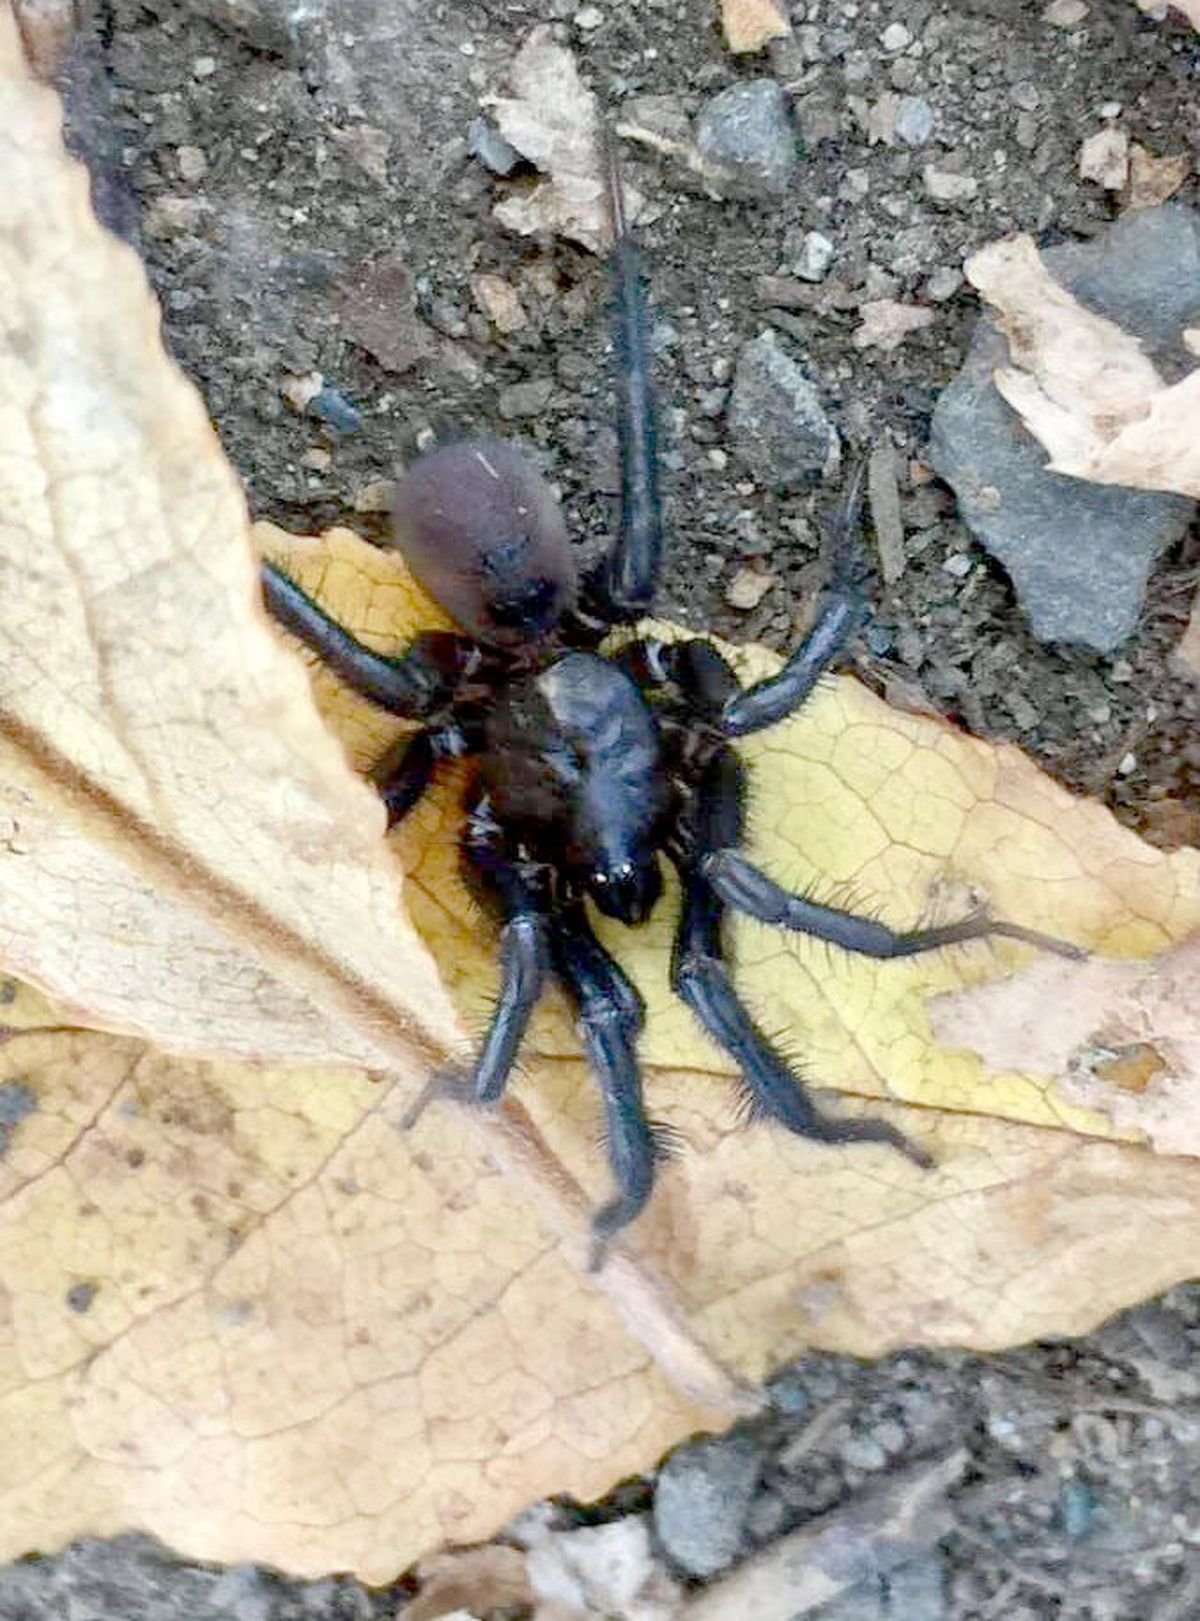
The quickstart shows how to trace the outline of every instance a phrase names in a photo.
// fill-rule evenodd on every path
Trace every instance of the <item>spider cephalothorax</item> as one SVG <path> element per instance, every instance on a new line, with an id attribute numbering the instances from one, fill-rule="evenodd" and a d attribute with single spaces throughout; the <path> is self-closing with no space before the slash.
<path id="1" fill-rule="evenodd" d="M 728 908 L 872 957 L 897 957 L 999 933 L 1068 951 L 1059 943 L 979 912 L 952 924 L 903 933 L 782 889 L 741 855 L 746 781 L 731 739 L 771 726 L 796 709 L 851 636 L 863 607 L 854 564 L 855 499 L 847 500 L 838 529 L 833 578 L 811 632 L 778 673 L 743 691 L 724 657 L 706 640 L 633 639 L 608 658 L 597 650 L 606 631 L 646 613 L 654 591 L 661 541 L 644 306 L 637 255 L 624 227 L 618 178 L 612 171 L 615 343 L 623 492 L 621 528 L 609 556 L 580 584 L 561 512 L 546 485 L 512 445 L 488 438 L 451 443 L 419 459 L 397 487 L 394 538 L 420 582 L 455 618 L 462 632 L 425 632 L 398 658 L 366 650 L 274 566 L 264 566 L 266 602 L 278 620 L 367 698 L 422 725 L 376 766 L 374 777 L 394 824 L 412 808 L 446 755 L 472 761 L 462 853 L 468 878 L 501 924 L 501 982 L 496 1007 L 466 1091 L 483 1105 L 501 1097 L 544 982 L 553 975 L 574 1006 L 587 1055 L 605 1102 L 607 1151 L 617 1193 L 593 1218 L 598 1246 L 637 1215 L 649 1197 L 662 1138 L 646 1118 L 636 1048 L 644 1011 L 640 996 L 590 927 L 586 903 L 631 926 L 644 922 L 660 898 L 663 856 L 679 873 L 683 904 L 672 959 L 672 986 L 739 1066 L 753 1110 L 798 1134 L 830 1142 L 881 1141 L 926 1164 L 924 1153 L 885 1121 L 827 1117 L 740 1003 L 726 962 L 722 921 Z"/>

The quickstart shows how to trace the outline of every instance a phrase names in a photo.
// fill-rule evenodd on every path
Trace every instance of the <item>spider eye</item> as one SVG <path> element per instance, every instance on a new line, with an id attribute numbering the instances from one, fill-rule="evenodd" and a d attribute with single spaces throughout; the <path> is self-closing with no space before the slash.
<path id="1" fill-rule="evenodd" d="M 649 916 L 661 893 L 661 875 L 654 858 L 639 864 L 628 861 L 602 869 L 593 870 L 588 876 L 588 885 L 594 901 L 601 912 L 629 925 L 639 924 Z"/>

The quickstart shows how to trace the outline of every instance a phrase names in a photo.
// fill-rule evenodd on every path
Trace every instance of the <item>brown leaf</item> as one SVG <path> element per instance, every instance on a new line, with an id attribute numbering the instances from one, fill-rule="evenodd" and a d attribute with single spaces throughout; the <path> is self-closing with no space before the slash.
<path id="1" fill-rule="evenodd" d="M 509 74 L 512 95 L 488 97 L 487 103 L 504 138 L 546 176 L 530 189 L 514 190 L 494 206 L 494 216 L 510 229 L 526 235 L 547 231 L 566 237 L 597 253 L 607 250 L 612 234 L 606 177 L 599 144 L 599 114 L 595 95 L 582 84 L 572 51 L 556 42 L 552 26 L 546 23 L 531 30 L 514 59 Z M 637 219 L 642 199 L 627 186 L 625 200 L 629 220 Z"/>
<path id="2" fill-rule="evenodd" d="M 1079 303 L 1047 271 L 1030 236 L 1017 236 L 979 250 L 966 264 L 966 274 L 991 305 L 1009 342 L 1013 365 L 996 370 L 993 378 L 999 391 L 1048 450 L 1053 471 L 1098 482 L 1200 495 L 1200 367 L 1173 385 L 1164 384 L 1136 338 Z"/>
<path id="3" fill-rule="evenodd" d="M 1191 171 L 1191 160 L 1187 152 L 1158 157 L 1136 141 L 1130 148 L 1129 176 L 1126 206 L 1131 209 L 1157 206 L 1170 198 L 1182 185 Z"/>

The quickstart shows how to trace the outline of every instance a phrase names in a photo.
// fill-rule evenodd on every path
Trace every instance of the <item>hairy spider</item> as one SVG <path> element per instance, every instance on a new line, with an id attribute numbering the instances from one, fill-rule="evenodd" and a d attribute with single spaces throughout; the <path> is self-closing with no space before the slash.
<path id="1" fill-rule="evenodd" d="M 773 725 L 798 708 L 850 637 L 864 607 L 854 565 L 855 494 L 847 501 L 838 528 L 834 574 L 810 634 L 776 674 L 744 690 L 724 657 L 708 641 L 638 637 L 607 656 L 597 649 L 608 629 L 644 616 L 651 605 L 662 547 L 644 298 L 638 255 L 625 226 L 619 177 L 610 159 L 613 300 L 622 496 L 620 532 L 605 560 L 579 583 L 562 515 L 548 487 L 511 444 L 487 438 L 450 443 L 421 457 L 398 483 L 394 539 L 421 584 L 453 615 L 462 632 L 425 632 L 396 658 L 368 651 L 272 564 L 264 565 L 264 590 L 271 613 L 353 688 L 390 712 L 423 723 L 381 761 L 372 773 L 393 825 L 415 805 L 445 756 L 472 760 L 462 851 L 467 878 L 500 923 L 501 988 L 481 1050 L 463 1090 L 481 1105 L 500 1099 L 547 976 L 555 977 L 574 1007 L 587 1056 L 604 1098 L 608 1158 L 617 1193 L 593 1215 L 596 1265 L 606 1240 L 642 1211 L 665 1140 L 647 1118 L 636 1048 L 644 1011 L 641 996 L 592 931 L 585 901 L 629 926 L 644 923 L 661 895 L 660 854 L 678 870 L 683 900 L 670 969 L 673 988 L 739 1067 L 753 1111 L 806 1138 L 886 1143 L 924 1166 L 929 1156 L 887 1122 L 826 1116 L 738 999 L 726 960 L 722 922 L 728 908 L 871 957 L 889 959 L 1000 934 L 1076 955 L 1074 948 L 980 912 L 946 925 L 901 932 L 783 889 L 741 855 L 746 777 L 730 740 Z"/>

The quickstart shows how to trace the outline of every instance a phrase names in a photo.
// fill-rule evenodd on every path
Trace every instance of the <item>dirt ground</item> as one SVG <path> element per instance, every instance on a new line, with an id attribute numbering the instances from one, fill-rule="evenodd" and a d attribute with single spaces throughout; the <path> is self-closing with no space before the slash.
<path id="1" fill-rule="evenodd" d="M 728 447 L 723 409 L 738 348 L 772 323 L 816 383 L 845 443 L 861 447 L 889 434 L 905 465 L 923 458 L 934 401 L 960 365 L 979 306 L 954 279 L 969 250 L 1018 229 L 1052 242 L 1093 236 L 1117 211 L 1112 195 L 1078 177 L 1079 143 L 1113 117 L 1155 153 L 1192 146 L 1193 174 L 1179 198 L 1200 203 L 1200 38 L 1179 18 L 1152 22 L 1124 0 L 1095 0 L 1072 28 L 1048 24 L 1042 3 L 825 0 L 791 6 L 797 34 L 769 55 L 738 61 L 724 48 L 710 0 L 529 0 L 333 0 L 307 8 L 254 0 L 96 0 L 65 72 L 73 141 L 93 169 L 99 206 L 143 256 L 163 304 L 167 345 L 201 390 L 258 515 L 302 531 L 344 521 L 377 538 L 386 528 L 380 487 L 436 433 L 480 430 L 521 437 L 559 488 L 580 546 L 593 550 L 613 528 L 617 482 L 602 261 L 571 244 L 514 238 L 490 214 L 508 186 L 470 156 L 470 126 L 531 25 L 556 21 L 591 87 L 617 109 L 649 96 L 686 115 L 741 78 L 772 74 L 791 95 L 802 148 L 787 195 L 753 202 L 715 201 L 688 187 L 642 149 L 625 152 L 628 179 L 650 202 L 642 238 L 651 277 L 668 551 L 659 609 L 693 626 L 790 648 L 821 576 L 819 533 L 831 492 L 777 496 L 751 482 Z M 939 1543 L 937 1601 L 839 1614 L 1151 1621 L 1200 1614 L 1200 1506 L 1185 1443 L 1196 1423 L 1191 1375 L 1172 1352 L 1179 1379 L 1150 1388 L 1121 1336 L 996 1359 L 907 1357 L 870 1369 L 813 1358 L 801 1375 L 849 1397 L 850 1430 L 867 1433 L 903 1389 L 919 1389 L 973 1455 L 954 1531 Z M 892 586 L 872 580 L 873 618 L 855 659 L 872 686 L 931 706 L 983 736 L 1013 739 L 1072 789 L 1105 800 L 1122 819 L 1160 844 L 1195 843 L 1200 835 L 1200 689 L 1170 665 L 1200 574 L 1197 531 L 1157 568 L 1138 633 L 1108 657 L 1036 642 L 1004 576 L 962 529 L 942 485 L 901 485 L 907 567 Z M 760 283 L 786 266 L 800 236 L 817 228 L 835 240 L 831 297 L 778 318 Z M 857 1490 L 867 1473 L 834 1450 L 817 1497 L 775 1489 L 744 1537 L 744 1552 Z M 928 305 L 936 319 L 890 353 L 853 345 L 860 302 L 881 296 Z M 935 124 L 924 145 L 870 143 L 861 110 L 888 89 L 928 100 Z M 348 333 L 366 330 L 360 290 L 369 269 L 416 306 L 385 363 Z M 526 324 L 504 335 L 479 310 L 470 282 L 486 272 L 518 289 Z M 941 203 L 927 195 L 922 169 L 932 162 L 978 181 L 974 196 Z M 1195 1296 L 1181 1292 L 1152 1319 L 1189 1343 L 1200 1315 Z M 729 605 L 729 584 L 744 568 L 767 569 L 775 582 L 752 610 Z M 989 1428 L 999 1388 L 1017 1392 L 1008 1440 Z M 886 47 L 883 32 L 898 19 L 918 50 Z M 68 1610 L 9 1607 L 0 1587 L 0 1621 Z M 777 1416 L 765 1457 L 785 1449 L 787 1420 Z M 147 1602 L 116 1614 L 166 1617 Z M 646 1506 L 649 1485 L 619 1500 Z"/>

